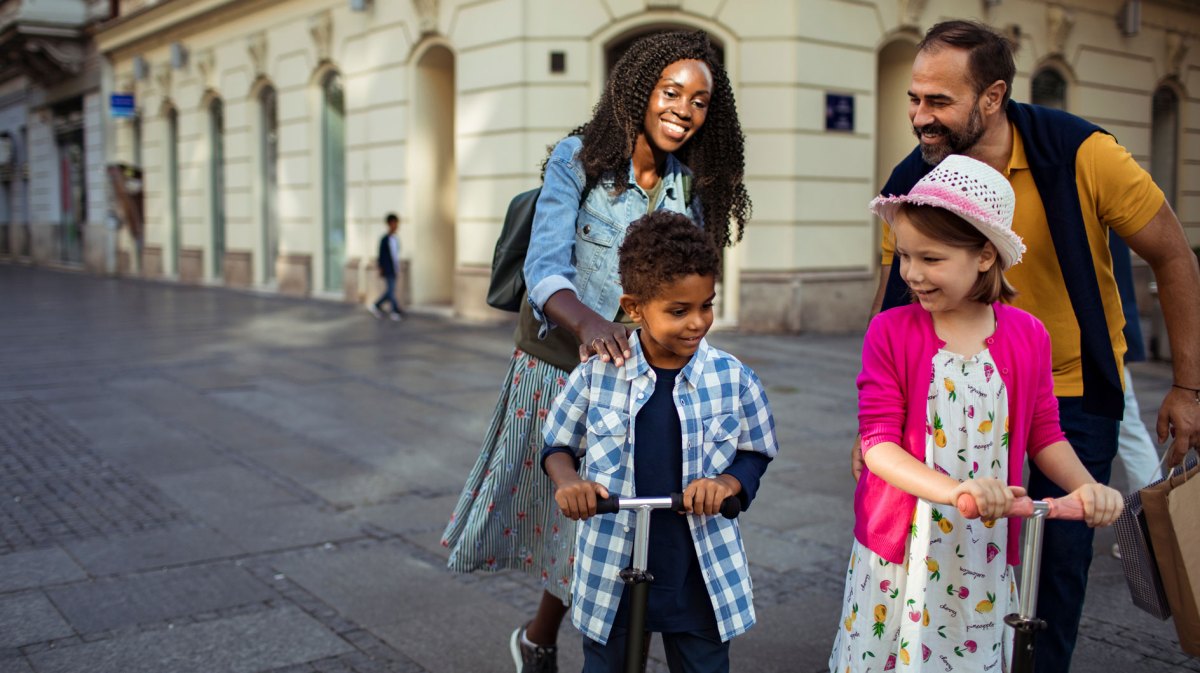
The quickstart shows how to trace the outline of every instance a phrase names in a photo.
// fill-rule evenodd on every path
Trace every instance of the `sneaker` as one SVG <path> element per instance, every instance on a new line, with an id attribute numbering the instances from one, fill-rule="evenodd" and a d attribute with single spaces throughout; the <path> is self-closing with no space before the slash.
<path id="1" fill-rule="evenodd" d="M 376 319 L 382 318 L 382 313 L 377 307 L 373 305 L 369 305 L 367 308 L 368 312 L 372 314 Z"/>
<path id="2" fill-rule="evenodd" d="M 404 314 L 393 312 L 388 315 L 392 321 L 402 321 L 404 318 Z"/>
<path id="3" fill-rule="evenodd" d="M 519 627 L 514 631 L 510 640 L 510 647 L 517 673 L 557 673 L 557 646 L 546 647 L 526 644 L 524 636 L 526 627 Z"/>

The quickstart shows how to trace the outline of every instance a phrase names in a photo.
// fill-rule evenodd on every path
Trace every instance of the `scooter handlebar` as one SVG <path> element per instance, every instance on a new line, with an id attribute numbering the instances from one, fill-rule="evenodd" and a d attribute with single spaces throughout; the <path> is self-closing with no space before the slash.
<path id="1" fill-rule="evenodd" d="M 683 495 L 679 493 L 673 493 L 669 495 L 669 504 L 666 502 L 668 498 L 622 498 L 616 495 L 611 495 L 607 498 L 597 500 L 596 514 L 609 514 L 616 513 L 622 509 L 633 509 L 648 505 L 654 508 L 663 508 L 678 512 L 684 512 Z M 735 496 L 729 496 L 723 501 L 719 510 L 721 515 L 728 519 L 735 519 L 741 513 L 741 501 Z"/>
<path id="2" fill-rule="evenodd" d="M 1050 508 L 1046 518 L 1072 520 L 1081 520 L 1085 517 L 1082 503 L 1078 498 L 1064 497 L 1059 499 L 1047 498 L 1043 501 Z M 1034 511 L 1035 501 L 1025 495 L 1014 500 L 1004 517 L 1028 517 L 1033 515 Z M 957 508 L 964 517 L 971 519 L 978 518 L 980 514 L 974 498 L 968 493 L 961 493 L 957 501 Z"/>

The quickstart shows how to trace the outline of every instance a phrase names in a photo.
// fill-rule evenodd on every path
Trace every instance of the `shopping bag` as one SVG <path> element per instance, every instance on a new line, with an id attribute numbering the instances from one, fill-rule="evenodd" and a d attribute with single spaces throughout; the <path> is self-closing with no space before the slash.
<path id="1" fill-rule="evenodd" d="M 1200 562 L 1196 558 L 1200 553 L 1200 519 L 1195 515 L 1200 508 L 1200 466 L 1193 466 L 1184 470 L 1173 470 L 1167 478 L 1141 490 L 1141 499 L 1154 555 L 1182 649 L 1190 655 L 1200 656 Z"/>
<path id="2" fill-rule="evenodd" d="M 1171 612 L 1154 555 L 1143 509 L 1140 489 L 1125 495 L 1123 511 L 1114 523 L 1114 527 L 1119 545 L 1122 567 L 1134 606 L 1162 620 L 1169 619 Z"/>

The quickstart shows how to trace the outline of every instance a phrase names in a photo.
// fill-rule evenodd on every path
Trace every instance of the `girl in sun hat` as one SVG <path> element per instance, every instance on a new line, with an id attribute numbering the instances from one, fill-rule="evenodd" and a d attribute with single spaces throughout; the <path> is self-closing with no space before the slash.
<path id="1" fill-rule="evenodd" d="M 1123 508 L 1120 493 L 1093 481 L 1060 430 L 1052 380 L 1050 339 L 1038 319 L 1005 303 L 1016 295 L 1002 273 L 1020 260 L 1025 246 L 1011 228 L 1015 196 L 1006 178 L 984 163 L 952 154 L 903 196 L 877 197 L 870 209 L 890 224 L 902 275 L 915 302 L 876 315 L 866 333 L 859 378 L 859 423 L 865 467 L 855 491 L 855 525 L 842 614 L 829 663 L 831 672 L 860 670 L 867 666 L 970 670 L 1008 670 L 1012 636 L 1001 619 L 1016 608 L 1017 594 L 1012 567 L 1018 562 L 1018 523 L 1001 517 L 1021 488 L 1023 461 L 1027 455 L 1056 483 L 1083 502 L 1088 525 L 1109 525 Z M 964 519 L 953 505 L 961 493 L 973 495 L 982 518 Z"/>

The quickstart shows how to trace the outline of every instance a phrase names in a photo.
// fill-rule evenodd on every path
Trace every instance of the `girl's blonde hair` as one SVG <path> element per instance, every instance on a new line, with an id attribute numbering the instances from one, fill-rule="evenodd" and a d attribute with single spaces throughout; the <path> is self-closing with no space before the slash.
<path id="1" fill-rule="evenodd" d="M 978 252 L 991 243 L 980 230 L 957 215 L 942 208 L 906 203 L 900 203 L 896 214 L 903 214 L 916 230 L 923 235 L 955 248 L 960 248 Z M 1017 296 L 1017 292 L 1006 279 L 1001 268 L 1001 261 L 998 254 L 995 261 L 987 271 L 980 273 L 967 298 L 972 301 L 990 304 L 999 301 L 1009 304 Z"/>

